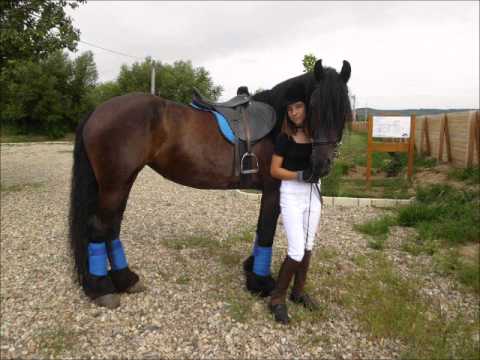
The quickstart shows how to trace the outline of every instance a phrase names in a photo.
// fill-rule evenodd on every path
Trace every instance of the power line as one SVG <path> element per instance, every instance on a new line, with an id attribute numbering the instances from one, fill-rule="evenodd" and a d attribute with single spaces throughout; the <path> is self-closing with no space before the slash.
<path id="1" fill-rule="evenodd" d="M 135 56 L 131 55 L 114 50 L 108 49 L 104 47 L 87 42 L 86 41 L 78 40 L 78 42 L 85 44 L 92 47 L 98 48 L 111 53 L 127 57 L 140 60 L 144 60 L 145 59 L 137 56 Z"/>

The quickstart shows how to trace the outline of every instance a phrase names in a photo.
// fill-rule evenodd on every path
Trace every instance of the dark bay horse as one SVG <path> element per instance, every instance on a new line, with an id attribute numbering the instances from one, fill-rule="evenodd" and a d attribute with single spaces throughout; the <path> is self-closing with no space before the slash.
<path id="1" fill-rule="evenodd" d="M 277 124 L 272 132 L 252 147 L 259 160 L 259 173 L 252 174 L 247 187 L 233 171 L 234 148 L 220 133 L 212 114 L 202 111 L 152 95 L 136 93 L 113 98 L 98 106 L 94 112 L 78 126 L 75 141 L 69 221 L 70 229 L 70 244 L 78 280 L 87 295 L 98 305 L 116 308 L 120 302 L 118 293 L 142 291 L 143 287 L 139 278 L 128 266 L 119 237 L 122 218 L 132 186 L 139 172 L 147 165 L 166 178 L 180 184 L 201 189 L 221 189 L 252 188 L 262 190 L 261 207 L 257 227 L 257 241 L 262 246 L 272 246 L 279 212 L 279 181 L 270 176 L 270 165 L 275 139 L 285 114 L 283 94 L 292 83 L 301 82 L 309 96 L 307 122 L 314 140 L 311 165 L 318 176 L 326 176 L 330 170 L 336 147 L 341 138 L 345 124 L 351 117 L 351 109 L 346 85 L 350 77 L 350 65 L 345 60 L 340 74 L 331 68 L 323 67 L 320 59 L 315 65 L 314 71 L 284 81 L 273 88 L 255 95 L 254 100 L 265 102 L 276 108 Z M 108 261 L 112 267 L 108 271 Z"/>

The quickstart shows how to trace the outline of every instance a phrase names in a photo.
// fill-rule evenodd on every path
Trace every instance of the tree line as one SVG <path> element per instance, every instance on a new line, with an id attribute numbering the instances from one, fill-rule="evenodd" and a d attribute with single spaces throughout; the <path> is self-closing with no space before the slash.
<path id="1" fill-rule="evenodd" d="M 92 51 L 87 51 L 72 59 L 65 50 L 76 51 L 81 32 L 73 27 L 71 19 L 65 12 L 65 7 L 76 8 L 86 0 L 69 1 L 65 0 L 1 0 L 0 5 L 0 92 L 0 120 L 2 128 L 7 127 L 18 133 L 38 133 L 47 135 L 52 138 L 62 137 L 65 133 L 73 131 L 80 120 L 101 103 L 112 97 L 132 92 L 150 92 L 150 82 L 152 66 L 156 72 L 155 80 L 157 93 L 164 97 L 177 102 L 186 103 L 190 102 L 193 86 L 215 101 L 223 91 L 222 87 L 214 84 L 208 71 L 202 67 L 194 67 L 191 61 L 180 60 L 170 64 L 154 61 L 150 58 L 129 65 L 123 64 L 116 80 L 98 83 L 98 72 Z"/>
<path id="2" fill-rule="evenodd" d="M 54 138 L 62 137 L 66 133 L 74 130 L 79 121 L 101 103 L 113 97 L 132 92 L 150 92 L 151 68 L 155 67 L 156 73 L 155 80 L 157 92 L 164 97 L 177 102 L 190 103 L 193 86 L 212 99 L 216 99 L 221 95 L 222 87 L 214 84 L 207 70 L 202 67 L 195 68 L 190 61 L 177 61 L 172 64 L 164 64 L 160 62 L 154 62 L 149 58 L 131 65 L 122 65 L 117 80 L 98 83 L 98 73 L 92 52 L 88 51 L 72 60 L 66 53 L 59 50 L 37 61 L 29 60 L 12 60 L 8 67 L 3 68 L 0 74 L 0 85 L 2 92 L 0 103 L 0 118 L 3 126 L 7 125 L 22 133 L 42 133 Z"/>

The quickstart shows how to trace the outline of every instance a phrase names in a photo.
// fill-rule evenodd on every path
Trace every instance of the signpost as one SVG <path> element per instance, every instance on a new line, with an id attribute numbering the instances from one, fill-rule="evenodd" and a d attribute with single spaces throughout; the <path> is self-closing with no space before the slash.
<path id="1" fill-rule="evenodd" d="M 407 116 L 372 116 L 371 113 L 368 117 L 368 136 L 367 159 L 366 179 L 368 187 L 370 185 L 372 161 L 372 152 L 408 152 L 408 171 L 407 169 L 408 178 L 411 179 L 413 172 L 414 146 L 415 144 L 415 115 Z M 379 139 L 391 139 L 388 141 L 373 141 L 374 138 Z"/>

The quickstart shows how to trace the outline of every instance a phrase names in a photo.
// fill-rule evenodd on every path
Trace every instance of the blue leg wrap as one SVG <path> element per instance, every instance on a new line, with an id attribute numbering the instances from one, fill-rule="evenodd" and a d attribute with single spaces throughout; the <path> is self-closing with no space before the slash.
<path id="1" fill-rule="evenodd" d="M 112 270 L 120 270 L 126 268 L 128 265 L 123 247 L 121 241 L 118 239 L 116 239 L 112 241 L 111 246 L 111 252 L 109 253 L 109 257 L 111 265 Z"/>
<path id="2" fill-rule="evenodd" d="M 105 241 L 101 243 L 89 243 L 88 248 L 88 252 L 89 274 L 97 276 L 107 276 L 107 257 L 106 246 Z"/>
<path id="3" fill-rule="evenodd" d="M 272 255 L 272 247 L 265 247 L 257 246 L 257 253 L 254 259 L 253 271 L 256 275 L 265 276 L 270 275 L 270 271 Z"/>

